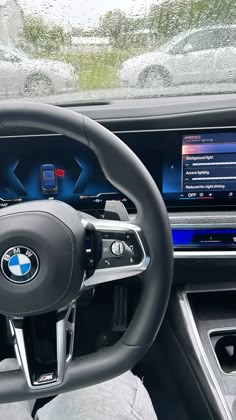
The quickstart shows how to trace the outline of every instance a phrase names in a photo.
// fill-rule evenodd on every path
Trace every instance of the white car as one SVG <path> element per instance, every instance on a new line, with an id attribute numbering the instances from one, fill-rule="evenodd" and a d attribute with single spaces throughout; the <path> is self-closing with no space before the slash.
<path id="1" fill-rule="evenodd" d="M 59 93 L 74 91 L 75 89 L 75 72 L 73 66 L 59 61 L 36 59 L 29 58 L 26 54 L 19 50 L 0 46 L 0 96 L 8 97 L 17 96 L 42 96 Z"/>
<path id="2" fill-rule="evenodd" d="M 177 36 L 154 52 L 141 55 L 130 59 L 124 62 L 120 71 L 120 78 L 122 86 L 139 87 L 150 87 L 167 86 L 173 84 L 212 82 L 236 82 L 236 24 L 229 26 L 217 26 L 197 29 L 181 33 Z"/>

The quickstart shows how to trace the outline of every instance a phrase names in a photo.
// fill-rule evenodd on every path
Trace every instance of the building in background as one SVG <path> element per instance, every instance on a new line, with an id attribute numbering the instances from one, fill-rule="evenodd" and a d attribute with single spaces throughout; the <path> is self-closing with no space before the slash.
<path id="1" fill-rule="evenodd" d="M 88 52 L 97 53 L 110 52 L 112 49 L 109 38 L 108 37 L 88 36 L 90 37 L 80 36 L 72 36 L 70 50 L 74 51 L 75 52 L 79 52 L 90 53 Z"/>
<path id="2" fill-rule="evenodd" d="M 20 6 L 16 0 L 0 0 L 0 44 L 10 46 L 17 46 L 18 44 L 19 35 L 22 29 L 23 25 L 23 18 L 24 20 L 23 12 Z"/>

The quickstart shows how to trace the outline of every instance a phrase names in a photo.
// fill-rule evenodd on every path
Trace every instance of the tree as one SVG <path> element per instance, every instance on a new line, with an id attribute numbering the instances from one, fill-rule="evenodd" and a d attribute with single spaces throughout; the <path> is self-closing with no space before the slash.
<path id="1" fill-rule="evenodd" d="M 34 16 L 29 16 L 25 18 L 23 26 L 22 35 L 22 39 L 27 43 L 32 44 L 32 45 L 37 52 L 40 48 L 41 40 L 47 31 L 47 28 L 44 21 L 42 17 Z"/>
<path id="2" fill-rule="evenodd" d="M 61 25 L 51 25 L 44 20 L 41 16 L 32 15 L 25 18 L 22 33 L 22 37 L 23 41 L 27 43 L 32 45 L 36 53 L 42 52 L 51 53 L 59 50 L 66 45 L 70 43 L 70 36 Z"/>
<path id="3" fill-rule="evenodd" d="M 148 28 L 155 33 L 160 43 L 170 38 L 183 31 L 198 27 L 210 26 L 220 24 L 231 24 L 236 22 L 236 4 L 235 0 L 167 0 L 160 4 L 153 4 L 149 10 L 147 22 Z"/>
<path id="4" fill-rule="evenodd" d="M 114 10 L 108 11 L 105 15 L 100 18 L 99 27 L 99 31 L 102 36 L 110 37 L 111 42 L 114 46 L 119 48 L 124 46 L 124 45 L 128 23 L 128 19 L 125 14 L 125 13 L 118 9 Z"/>
<path id="5" fill-rule="evenodd" d="M 75 37 L 79 37 L 81 36 L 83 32 L 83 27 L 82 29 L 79 25 L 77 26 L 71 26 L 70 31 L 72 36 Z"/>

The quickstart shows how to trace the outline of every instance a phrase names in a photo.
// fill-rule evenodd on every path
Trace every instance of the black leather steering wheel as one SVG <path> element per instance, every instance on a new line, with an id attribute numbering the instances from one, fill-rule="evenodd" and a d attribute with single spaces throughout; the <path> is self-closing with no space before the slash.
<path id="1" fill-rule="evenodd" d="M 99 124 L 84 116 L 68 110 L 48 105 L 23 103 L 23 104 L 1 104 L 0 113 L 0 127 L 26 127 L 42 129 L 62 134 L 89 147 L 97 156 L 104 174 L 110 183 L 132 200 L 137 210 L 137 216 L 129 222 L 125 222 L 96 219 L 76 211 L 66 204 L 56 201 L 45 200 L 18 204 L 1 210 L 0 215 L 0 257 L 1 261 L 0 284 L 0 312 L 9 318 L 16 354 L 22 369 L 0 374 L 0 403 L 49 396 L 95 384 L 118 376 L 135 365 L 141 358 L 153 342 L 163 319 L 171 290 L 173 267 L 173 254 L 171 232 L 167 212 L 158 188 L 147 170 L 134 153 L 117 137 Z M 76 300 L 85 288 L 113 280 L 139 275 L 142 282 L 141 298 L 133 318 L 125 334 L 115 345 L 88 356 L 76 359 L 72 358 Z M 54 371 L 43 371 L 37 376 L 28 360 L 29 351 L 24 322 L 31 317 L 52 312 L 56 313 L 56 337 L 57 363 Z M 16 258 L 24 262 L 25 272 L 19 276 L 12 268 Z M 66 340 L 69 333 L 70 341 L 68 353 Z M 110 264 L 106 265 L 108 259 Z"/>

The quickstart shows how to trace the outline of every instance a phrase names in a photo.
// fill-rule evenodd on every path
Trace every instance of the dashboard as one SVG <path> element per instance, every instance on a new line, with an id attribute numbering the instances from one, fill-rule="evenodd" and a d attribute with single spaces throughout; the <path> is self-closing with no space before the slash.
<path id="1" fill-rule="evenodd" d="M 236 204 L 236 128 L 203 128 L 205 129 L 139 131 L 133 132 L 121 132 L 117 134 L 139 157 L 150 172 L 161 192 L 167 208 L 172 211 L 197 210 L 215 208 L 233 208 Z M 133 203 L 107 181 L 96 157 L 90 149 L 60 135 L 48 135 L 8 137 L 1 137 L 0 158 L 0 207 L 5 207 L 19 202 L 42 199 L 52 200 L 57 199 L 65 202 L 80 210 L 103 210 L 106 200 L 121 200 L 129 211 L 135 210 Z"/>
<path id="2" fill-rule="evenodd" d="M 223 277 L 227 282 L 234 281 L 236 246 L 236 201 L 235 162 L 236 128 L 234 124 L 236 110 L 234 106 L 236 99 L 223 99 L 217 102 L 216 98 L 208 99 L 204 106 L 205 97 L 200 101 L 186 102 L 185 98 L 180 98 L 184 103 L 178 103 L 178 114 L 176 114 L 177 99 L 165 98 L 164 105 L 159 98 L 160 106 L 138 107 L 133 103 L 129 110 L 123 110 L 123 105 L 116 108 L 106 106 L 78 108 L 78 111 L 96 120 L 113 132 L 127 144 L 139 157 L 150 172 L 161 192 L 168 210 L 172 231 L 175 260 L 175 283 L 210 282 L 221 281 Z M 58 199 L 68 203 L 76 209 L 89 212 L 98 217 L 102 213 L 106 200 L 121 200 L 131 214 L 135 212 L 134 204 L 110 184 L 104 175 L 95 155 L 87 148 L 64 136 L 23 128 L 5 128 L 0 126 L 0 208 L 24 201 L 44 199 Z"/>

